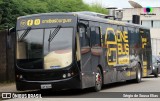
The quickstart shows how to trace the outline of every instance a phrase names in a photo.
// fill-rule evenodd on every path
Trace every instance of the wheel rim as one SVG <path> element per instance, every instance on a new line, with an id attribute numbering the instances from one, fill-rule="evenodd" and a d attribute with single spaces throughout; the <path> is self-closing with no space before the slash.
<path id="1" fill-rule="evenodd" d="M 102 79 L 102 78 L 100 73 L 96 73 L 96 85 L 98 89 L 101 89 Z"/>

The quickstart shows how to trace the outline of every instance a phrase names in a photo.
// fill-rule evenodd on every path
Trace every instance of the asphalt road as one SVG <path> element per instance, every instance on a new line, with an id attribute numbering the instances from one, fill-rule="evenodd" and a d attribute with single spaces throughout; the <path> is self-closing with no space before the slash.
<path id="1" fill-rule="evenodd" d="M 120 100 L 129 101 L 136 101 L 134 100 L 141 101 L 160 101 L 160 77 L 159 75 L 159 78 L 155 78 L 152 76 L 150 76 L 146 78 L 143 78 L 141 83 L 135 83 L 121 82 L 110 84 L 105 85 L 101 91 L 99 92 L 93 92 L 91 88 L 90 89 L 78 90 L 69 90 L 52 92 L 48 91 L 33 91 L 21 93 L 22 94 L 41 94 L 42 98 L 43 99 L 9 99 L 9 101 L 47 101 L 76 101 L 89 101 L 87 100 L 96 101 L 94 100 L 99 101 L 97 100 L 105 101 L 109 100 L 110 101 L 122 101 Z M 139 96 L 136 98 L 135 98 L 135 94 Z M 150 96 L 151 95 L 152 93 L 152 96 Z M 115 98 L 118 97 L 120 98 Z M 132 99 L 129 98 L 131 97 Z M 134 98 L 132 98 L 133 96 Z M 159 98 L 157 98 L 158 96 Z M 149 94 L 149 97 L 148 96 Z"/>

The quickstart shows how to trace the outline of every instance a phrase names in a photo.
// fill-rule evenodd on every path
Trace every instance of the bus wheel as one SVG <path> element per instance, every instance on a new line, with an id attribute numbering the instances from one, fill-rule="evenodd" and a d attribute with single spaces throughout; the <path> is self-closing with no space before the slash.
<path id="1" fill-rule="evenodd" d="M 140 64 L 137 64 L 136 75 L 135 83 L 136 82 L 137 83 L 141 82 L 142 74 L 141 67 L 140 69 Z"/>
<path id="2" fill-rule="evenodd" d="M 157 79 L 158 75 L 158 69 L 157 69 L 154 75 L 154 77 L 156 77 Z"/>
<path id="3" fill-rule="evenodd" d="M 94 90 L 96 91 L 100 91 L 102 87 L 102 74 L 100 68 L 97 68 L 96 76 L 95 81 L 95 85 Z"/>

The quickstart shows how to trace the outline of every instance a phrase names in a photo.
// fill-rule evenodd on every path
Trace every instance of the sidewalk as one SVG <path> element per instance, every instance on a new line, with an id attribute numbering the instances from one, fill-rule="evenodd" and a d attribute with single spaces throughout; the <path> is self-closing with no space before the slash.
<path id="1" fill-rule="evenodd" d="M 0 83 L 0 98 L 1 100 L 2 93 L 5 92 L 16 92 L 17 90 L 16 91 L 16 87 L 15 83 Z"/>
<path id="2" fill-rule="evenodd" d="M 16 87 L 15 83 L 0 83 L 0 92 L 16 92 L 16 90 L 17 92 Z"/>

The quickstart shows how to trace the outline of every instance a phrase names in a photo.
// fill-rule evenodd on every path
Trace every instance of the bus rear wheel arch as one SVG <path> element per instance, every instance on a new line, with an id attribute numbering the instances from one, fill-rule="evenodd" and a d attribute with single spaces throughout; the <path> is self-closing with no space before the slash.
<path id="1" fill-rule="evenodd" d="M 154 77 L 158 78 L 158 68 L 157 68 L 154 74 Z"/>
<path id="2" fill-rule="evenodd" d="M 140 83 L 141 82 L 142 74 L 142 69 L 140 63 L 137 63 L 136 68 L 136 78 L 134 79 L 135 83 Z"/>
<path id="3" fill-rule="evenodd" d="M 136 68 L 135 72 L 136 70 L 136 78 L 131 80 L 127 80 L 126 82 L 133 83 L 140 83 L 141 81 L 142 75 L 142 71 L 141 64 L 139 63 L 137 63 Z"/>

